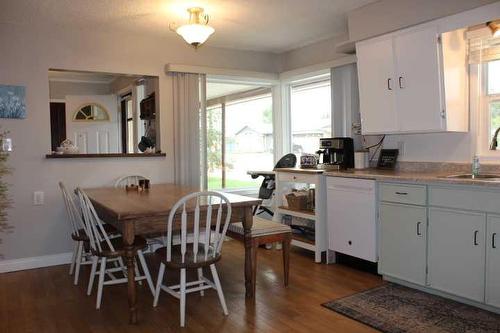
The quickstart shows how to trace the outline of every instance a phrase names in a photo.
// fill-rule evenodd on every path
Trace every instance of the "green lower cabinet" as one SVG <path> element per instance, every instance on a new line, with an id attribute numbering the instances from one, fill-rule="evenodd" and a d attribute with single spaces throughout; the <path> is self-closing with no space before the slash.
<path id="1" fill-rule="evenodd" d="M 496 307 L 500 307 L 500 215 L 489 215 L 488 219 L 486 245 L 486 303 Z"/>
<path id="2" fill-rule="evenodd" d="M 426 238 L 427 232 L 426 224 L 427 216 L 426 207 L 413 206 L 401 204 L 385 203 L 381 203 L 379 207 L 380 227 L 380 244 L 379 273 L 410 282 L 421 285 L 425 285 L 426 279 Z"/>
<path id="3" fill-rule="evenodd" d="M 479 302 L 485 302 L 485 270 L 486 242 L 486 214 L 431 207 L 429 211 L 428 248 L 428 285 L 432 288 Z M 497 253 L 494 259 L 490 254 L 491 260 L 499 260 Z M 498 303 L 499 296 L 497 291 L 496 299 Z M 496 270 L 498 279 L 498 264 Z"/>

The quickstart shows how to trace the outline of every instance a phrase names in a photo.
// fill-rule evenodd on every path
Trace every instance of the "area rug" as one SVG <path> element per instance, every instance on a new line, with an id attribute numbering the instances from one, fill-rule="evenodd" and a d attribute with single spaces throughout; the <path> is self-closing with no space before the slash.
<path id="1" fill-rule="evenodd" d="M 440 297 L 391 283 L 343 298 L 331 301 L 322 305 L 327 308 L 381 331 L 389 333 L 420 332 L 484 333 L 500 333 L 500 315 Z"/>

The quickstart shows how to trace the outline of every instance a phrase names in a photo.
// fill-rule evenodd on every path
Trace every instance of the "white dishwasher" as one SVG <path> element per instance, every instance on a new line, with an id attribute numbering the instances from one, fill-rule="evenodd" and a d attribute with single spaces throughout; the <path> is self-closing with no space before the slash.
<path id="1" fill-rule="evenodd" d="M 327 177 L 327 221 L 329 245 L 328 249 L 372 262 L 377 262 L 377 239 L 376 206 L 376 184 L 374 180 L 333 177 Z"/>

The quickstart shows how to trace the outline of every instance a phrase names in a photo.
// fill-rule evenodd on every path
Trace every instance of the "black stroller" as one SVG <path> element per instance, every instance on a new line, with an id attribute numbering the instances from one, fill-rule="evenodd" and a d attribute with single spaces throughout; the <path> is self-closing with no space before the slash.
<path id="1" fill-rule="evenodd" d="M 268 207 L 273 207 L 273 197 L 275 189 L 275 175 L 273 171 L 248 171 L 247 173 L 254 179 L 255 179 L 263 175 L 264 179 L 259 189 L 259 193 L 258 198 L 263 200 L 262 204 L 254 208 L 253 214 L 256 215 L 266 212 L 272 216 L 274 215 L 273 211 Z M 285 154 L 277 163 L 274 168 L 294 168 L 296 165 L 297 159 L 294 154 Z"/>

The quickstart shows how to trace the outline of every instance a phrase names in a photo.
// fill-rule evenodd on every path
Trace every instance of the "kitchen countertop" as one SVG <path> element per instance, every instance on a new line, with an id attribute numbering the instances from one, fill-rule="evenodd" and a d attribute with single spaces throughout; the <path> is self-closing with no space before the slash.
<path id="1" fill-rule="evenodd" d="M 296 173 L 313 174 L 319 174 L 324 173 L 325 170 L 324 169 L 314 168 L 277 168 L 273 171 L 282 172 Z"/>
<path id="2" fill-rule="evenodd" d="M 438 183 L 454 185 L 469 185 L 495 187 L 500 188 L 500 181 L 496 180 L 459 179 L 453 178 L 444 178 L 447 176 L 466 173 L 469 172 L 454 172 L 432 171 L 410 171 L 388 170 L 381 170 L 373 168 L 367 169 L 356 169 L 344 170 L 324 171 L 324 176 L 349 178 L 368 179 L 383 181 L 392 181 L 418 183 Z"/>

